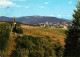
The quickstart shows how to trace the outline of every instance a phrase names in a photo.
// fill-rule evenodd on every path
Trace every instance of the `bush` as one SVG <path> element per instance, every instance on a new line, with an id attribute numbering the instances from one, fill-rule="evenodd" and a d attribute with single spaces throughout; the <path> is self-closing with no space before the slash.
<path id="1" fill-rule="evenodd" d="M 6 51 L 7 44 L 9 39 L 10 33 L 10 24 L 8 23 L 4 23 L 6 24 L 0 24 L 0 46 L 1 56 L 3 56 L 3 52 Z"/>
<path id="2" fill-rule="evenodd" d="M 7 42 L 9 38 L 10 32 L 10 27 L 9 29 L 10 25 L 11 24 L 6 23 L 4 24 L 0 24 L 0 50 L 5 50 L 7 45 Z"/>
<path id="3" fill-rule="evenodd" d="M 22 32 L 23 34 L 23 31 L 20 24 L 16 24 L 14 28 L 13 27 L 13 32 L 21 34 Z"/>
<path id="4" fill-rule="evenodd" d="M 59 52 L 62 50 L 60 50 L 62 46 L 61 46 L 59 42 L 55 44 L 52 44 L 51 41 L 47 40 L 49 39 L 39 37 L 27 36 L 25 35 L 21 37 L 20 36 L 16 38 L 17 47 L 16 45 L 17 56 L 22 57 L 26 56 L 30 57 L 54 57 L 52 56 L 56 57 L 60 57 L 63 55 Z M 26 52 L 22 50 L 27 50 L 27 52 Z M 58 45 L 57 46 L 57 44 L 58 44 Z M 59 53 L 60 53 L 60 54 L 59 55 Z M 25 54 L 25 55 L 24 56 L 24 54 Z M 28 55 L 26 55 L 26 54 L 27 54 Z"/>

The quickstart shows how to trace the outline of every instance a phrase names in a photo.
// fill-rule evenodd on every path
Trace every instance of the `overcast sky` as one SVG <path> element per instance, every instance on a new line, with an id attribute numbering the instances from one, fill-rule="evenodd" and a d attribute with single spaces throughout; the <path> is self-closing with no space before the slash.
<path id="1" fill-rule="evenodd" d="M 42 16 L 48 16 L 61 18 L 68 19 L 72 19 L 72 14 L 74 13 L 73 10 L 76 9 L 77 0 L 0 0 L 0 16 L 16 17 L 29 16 L 35 16 L 33 15 Z"/>

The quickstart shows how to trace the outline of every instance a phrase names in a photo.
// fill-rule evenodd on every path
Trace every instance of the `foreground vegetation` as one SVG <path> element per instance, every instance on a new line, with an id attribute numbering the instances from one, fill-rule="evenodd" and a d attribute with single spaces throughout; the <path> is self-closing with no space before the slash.
<path id="1" fill-rule="evenodd" d="M 0 50 L 1 56 L 3 56 L 3 52 L 5 52 L 7 47 L 8 39 L 9 41 L 10 31 L 12 29 L 9 28 L 10 24 L 8 23 L 2 23 L 4 24 L 0 24 Z"/>
<path id="2" fill-rule="evenodd" d="M 63 53 L 63 48 L 59 42 L 53 43 L 52 44 L 53 41 L 48 38 L 34 37 L 25 35 L 21 37 L 20 36 L 16 38 L 17 46 L 16 45 L 16 50 L 13 51 L 12 56 L 14 57 L 26 57 L 24 56 L 29 57 L 61 57 Z M 14 55 L 15 56 L 13 56 L 13 55 Z"/>

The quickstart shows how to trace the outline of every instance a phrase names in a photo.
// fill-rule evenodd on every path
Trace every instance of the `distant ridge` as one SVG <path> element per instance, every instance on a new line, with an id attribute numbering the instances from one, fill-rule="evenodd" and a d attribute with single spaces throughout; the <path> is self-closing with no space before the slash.
<path id="1" fill-rule="evenodd" d="M 20 22 L 20 23 L 33 25 L 35 24 L 48 22 L 52 23 L 61 22 L 69 22 L 69 20 L 58 18 L 54 17 L 50 17 L 46 16 L 48 17 L 44 16 L 26 16 L 22 17 L 16 18 L 16 22 Z M 12 22 L 13 18 L 2 16 L 0 17 L 0 21 L 7 21 Z"/>

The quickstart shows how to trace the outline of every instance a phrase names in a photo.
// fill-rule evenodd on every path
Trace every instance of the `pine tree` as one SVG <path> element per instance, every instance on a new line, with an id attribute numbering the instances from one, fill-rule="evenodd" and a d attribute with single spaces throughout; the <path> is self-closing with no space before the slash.
<path id="1" fill-rule="evenodd" d="M 78 0 L 77 10 L 74 10 L 73 18 L 72 25 L 73 26 L 70 26 L 66 32 L 67 38 L 66 36 L 65 43 L 65 47 L 63 57 L 80 57 L 80 2 Z"/>

